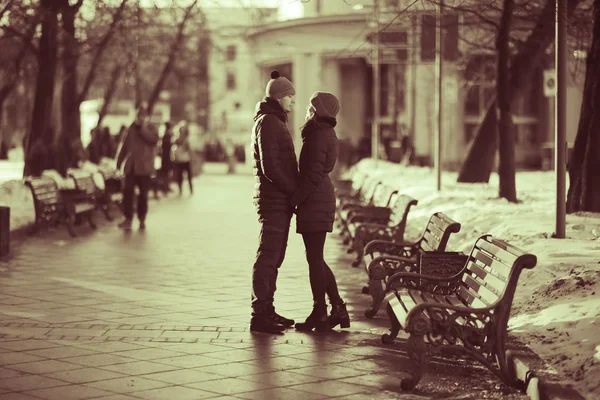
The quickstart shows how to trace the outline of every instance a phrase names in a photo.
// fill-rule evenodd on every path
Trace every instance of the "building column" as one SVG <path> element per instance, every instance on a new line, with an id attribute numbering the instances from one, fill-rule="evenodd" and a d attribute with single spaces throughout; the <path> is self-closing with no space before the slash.
<path id="1" fill-rule="evenodd" d="M 293 83 L 296 89 L 296 95 L 295 97 L 296 103 L 290 117 L 290 129 L 292 134 L 297 155 L 299 155 L 302 144 L 300 130 L 305 121 L 306 108 L 310 97 L 316 90 L 324 90 L 321 86 L 322 62 L 322 58 L 320 54 L 316 53 L 301 53 L 293 57 L 292 62 Z"/>

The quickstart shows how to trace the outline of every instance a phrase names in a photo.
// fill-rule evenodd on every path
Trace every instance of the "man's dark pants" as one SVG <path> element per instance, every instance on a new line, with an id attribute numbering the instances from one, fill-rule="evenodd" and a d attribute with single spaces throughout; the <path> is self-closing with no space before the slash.
<path id="1" fill-rule="evenodd" d="M 282 264 L 285 256 L 292 214 L 287 212 L 262 212 L 259 217 L 261 228 L 259 236 L 259 246 L 253 270 L 252 285 L 252 301 L 253 315 L 267 315 L 273 311 L 273 306 L 274 294 L 276 290 L 276 282 L 279 268 Z"/>
<path id="2" fill-rule="evenodd" d="M 135 189 L 136 185 L 140 191 L 137 197 L 137 214 L 140 221 L 144 221 L 148 210 L 148 193 L 150 185 L 150 176 L 144 175 L 140 175 L 126 174 L 125 177 L 123 195 L 124 215 L 127 220 L 132 220 L 134 211 L 133 209 L 134 203 Z"/>

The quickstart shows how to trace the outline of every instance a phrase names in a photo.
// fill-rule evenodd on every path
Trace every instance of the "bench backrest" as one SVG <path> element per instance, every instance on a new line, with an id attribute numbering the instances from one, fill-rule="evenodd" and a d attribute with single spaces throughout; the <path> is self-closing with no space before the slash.
<path id="1" fill-rule="evenodd" d="M 92 175 L 78 175 L 70 174 L 75 183 L 76 188 L 84 192 L 89 195 L 95 195 L 97 188 L 94 182 Z"/>
<path id="2" fill-rule="evenodd" d="M 531 269 L 536 266 L 537 259 L 535 255 L 529 254 L 501 240 L 485 234 L 477 240 L 470 254 L 461 278 L 461 284 L 458 288 L 457 295 L 463 303 L 471 307 L 480 308 L 493 307 L 497 323 L 500 328 L 505 329 L 509 317 L 511 305 L 519 276 L 523 268 Z"/>
<path id="3" fill-rule="evenodd" d="M 368 179 L 368 175 L 366 172 L 362 171 L 356 171 L 354 175 L 352 177 L 353 182 L 352 183 L 352 195 L 359 195 L 363 186 L 367 180 Z"/>
<path id="4" fill-rule="evenodd" d="M 376 187 L 373 197 L 372 202 L 374 206 L 383 207 L 389 207 L 391 201 L 395 198 L 394 195 L 398 192 L 388 185 L 382 183 Z"/>
<path id="5" fill-rule="evenodd" d="M 397 194 L 394 199 L 391 208 L 390 220 L 389 225 L 394 226 L 394 239 L 402 240 L 403 239 L 406 228 L 407 217 L 411 207 L 418 204 L 417 200 L 407 195 L 403 194 Z"/>
<path id="6" fill-rule="evenodd" d="M 57 183 L 53 179 L 49 178 L 32 178 L 25 181 L 26 186 L 28 186 L 32 192 L 33 198 L 37 208 L 38 205 L 56 205 L 59 201 L 59 191 Z"/>
<path id="7" fill-rule="evenodd" d="M 370 177 L 363 187 L 360 194 L 359 198 L 362 203 L 372 205 L 374 200 L 374 197 L 378 188 L 378 187 L 382 186 L 382 182 L 378 178 L 374 177 Z"/>
<path id="8" fill-rule="evenodd" d="M 424 251 L 445 251 L 449 238 L 452 233 L 457 233 L 461 230 L 461 225 L 447 216 L 447 215 L 442 212 L 438 212 L 433 214 L 430 218 L 423 234 L 418 242 L 419 250 Z"/>

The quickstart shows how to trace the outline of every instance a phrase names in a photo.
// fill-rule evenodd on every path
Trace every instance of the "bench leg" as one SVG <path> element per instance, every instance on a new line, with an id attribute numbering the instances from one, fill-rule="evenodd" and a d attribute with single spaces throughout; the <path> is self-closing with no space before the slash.
<path id="1" fill-rule="evenodd" d="M 65 213 L 65 217 L 66 221 L 67 229 L 71 237 L 76 237 L 77 235 L 74 228 L 76 219 L 77 216 L 76 216 L 74 208 L 71 206 L 67 206 L 67 209 Z"/>
<path id="2" fill-rule="evenodd" d="M 377 279 L 371 278 L 368 284 L 368 291 L 372 298 L 372 303 L 371 308 L 367 309 L 364 314 L 369 319 L 373 318 L 377 313 L 380 308 L 384 298 L 385 293 L 384 292 L 383 282 L 381 279 Z"/>
<path id="3" fill-rule="evenodd" d="M 423 339 L 427 328 L 427 323 L 423 317 L 416 317 L 411 322 L 410 335 L 407 342 L 408 350 L 408 357 L 412 362 L 411 367 L 411 377 L 402 379 L 400 386 L 405 390 L 412 390 L 418 385 L 423 375 L 423 371 L 427 362 L 427 347 Z"/>
<path id="4" fill-rule="evenodd" d="M 102 208 L 102 210 L 107 221 L 112 221 L 113 219 L 113 218 L 110 213 L 110 203 L 106 203 Z"/>
<path id="5" fill-rule="evenodd" d="M 95 230 L 97 227 L 97 226 L 93 220 L 93 210 L 91 210 L 86 212 L 86 218 L 90 227 L 90 228 Z"/>
<path id="6" fill-rule="evenodd" d="M 383 334 L 381 339 L 382 343 L 387 344 L 392 344 L 396 338 L 401 328 L 401 325 L 398 320 L 389 304 L 386 304 L 386 311 L 388 315 L 391 325 L 390 330 L 390 334 Z"/>
<path id="7" fill-rule="evenodd" d="M 360 239 L 358 236 L 358 232 L 357 231 L 357 235 L 354 239 L 354 250 L 356 253 L 356 259 L 353 261 L 352 266 L 356 268 L 358 268 L 363 263 L 364 253 L 364 242 L 361 237 Z"/>

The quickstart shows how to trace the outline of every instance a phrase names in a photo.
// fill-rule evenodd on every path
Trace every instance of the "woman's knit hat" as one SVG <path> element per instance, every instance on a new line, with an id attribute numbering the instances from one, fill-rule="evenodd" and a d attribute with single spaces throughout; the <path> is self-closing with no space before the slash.
<path id="1" fill-rule="evenodd" d="M 310 101 L 311 105 L 314 107 L 316 115 L 323 117 L 328 117 L 335 118 L 338 113 L 340 109 L 339 101 L 336 96 L 331 93 L 327 92 L 323 92 L 317 91 L 311 96 Z"/>
<path id="2" fill-rule="evenodd" d="M 267 84 L 265 92 L 266 96 L 277 100 L 287 96 L 296 94 L 294 85 L 286 77 L 281 77 L 279 71 L 272 71 L 270 77 L 271 75 L 271 80 Z"/>

